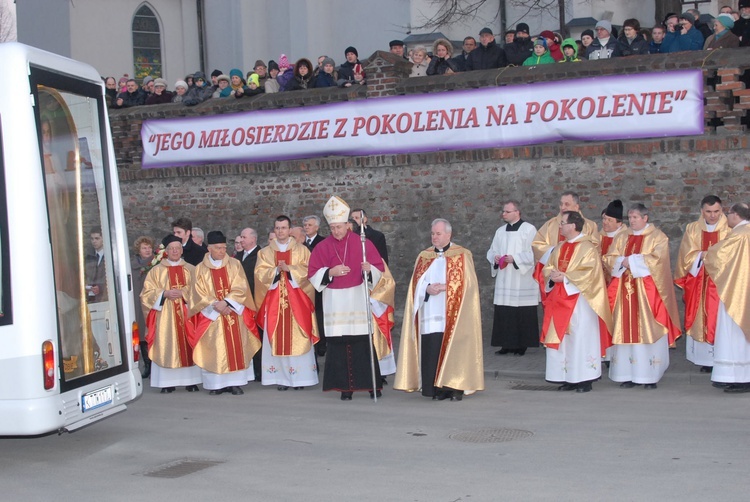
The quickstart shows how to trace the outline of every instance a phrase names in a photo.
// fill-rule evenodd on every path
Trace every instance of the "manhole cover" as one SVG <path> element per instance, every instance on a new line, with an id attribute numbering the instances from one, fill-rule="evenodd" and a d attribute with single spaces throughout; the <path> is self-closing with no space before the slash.
<path id="1" fill-rule="evenodd" d="M 472 431 L 466 431 L 454 433 L 449 436 L 450 439 L 470 443 L 492 443 L 512 441 L 518 439 L 523 439 L 532 436 L 532 432 L 524 430 L 504 428 L 498 429 L 483 429 Z"/>
<path id="2" fill-rule="evenodd" d="M 512 390 L 540 391 L 557 391 L 559 386 L 557 385 L 532 384 L 516 384 L 511 387 Z"/>
<path id="3" fill-rule="evenodd" d="M 215 465 L 222 464 L 222 461 L 198 459 L 188 459 L 186 458 L 167 463 L 146 471 L 141 474 L 145 476 L 161 478 L 179 478 L 199 471 Z"/>

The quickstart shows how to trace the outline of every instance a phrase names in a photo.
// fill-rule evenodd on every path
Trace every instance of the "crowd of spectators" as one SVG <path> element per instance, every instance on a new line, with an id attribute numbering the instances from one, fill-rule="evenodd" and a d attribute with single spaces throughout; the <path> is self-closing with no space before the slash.
<path id="1" fill-rule="evenodd" d="M 546 29 L 532 38 L 527 23 L 519 23 L 514 30 L 508 30 L 501 46 L 490 28 L 483 28 L 479 34 L 479 43 L 472 35 L 464 38 L 461 52 L 454 54 L 454 44 L 446 39 L 437 39 L 429 50 L 421 45 L 408 51 L 404 42 L 396 39 L 390 42 L 390 52 L 412 64 L 411 77 L 451 74 L 466 71 L 492 69 L 510 66 L 533 66 L 555 63 L 567 63 L 641 55 L 718 49 L 750 46 L 750 0 L 739 0 L 739 13 L 727 6 L 722 7 L 717 17 L 704 16 L 695 8 L 681 14 L 669 13 L 662 23 L 645 30 L 637 19 L 625 19 L 620 35 L 609 20 L 600 20 L 593 30 L 584 30 L 579 40 L 564 38 L 558 33 Z M 126 75 L 116 81 L 114 77 L 104 78 L 108 103 L 112 108 L 168 103 L 181 103 L 190 107 L 211 99 L 252 97 L 262 93 L 287 92 L 306 89 L 365 85 L 367 81 L 364 65 L 359 61 L 357 48 L 351 46 L 344 49 L 345 61 L 338 68 L 332 58 L 326 55 L 319 55 L 315 69 L 308 58 L 300 58 L 292 65 L 283 53 L 278 62 L 257 60 L 254 68 L 245 74 L 238 68 L 231 69 L 228 74 L 214 69 L 209 80 L 203 72 L 198 71 L 176 82 L 173 91 L 168 90 L 168 83 L 162 78 L 145 77 L 141 85 Z"/>

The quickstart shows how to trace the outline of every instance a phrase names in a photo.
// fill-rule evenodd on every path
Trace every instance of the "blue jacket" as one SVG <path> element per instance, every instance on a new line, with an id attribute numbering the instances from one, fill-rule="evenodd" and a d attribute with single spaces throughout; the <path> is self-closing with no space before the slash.
<path id="1" fill-rule="evenodd" d="M 670 53 L 694 50 L 703 50 L 704 40 L 702 33 L 694 27 L 693 27 L 684 35 L 680 32 L 668 32 L 665 37 L 663 44 L 667 46 L 665 51 L 663 46 L 661 51 Z"/>

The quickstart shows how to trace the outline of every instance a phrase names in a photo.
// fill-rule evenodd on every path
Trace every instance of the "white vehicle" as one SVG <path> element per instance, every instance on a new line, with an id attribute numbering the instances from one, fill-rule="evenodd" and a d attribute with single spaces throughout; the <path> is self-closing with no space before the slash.
<path id="1" fill-rule="evenodd" d="M 138 367 L 138 329 L 135 325 L 127 237 L 102 81 L 96 71 L 88 65 L 14 42 L 0 44 L 0 181 L 0 417 L 0 436 L 13 436 L 72 431 L 124 410 L 127 404 L 142 395 L 142 382 Z"/>

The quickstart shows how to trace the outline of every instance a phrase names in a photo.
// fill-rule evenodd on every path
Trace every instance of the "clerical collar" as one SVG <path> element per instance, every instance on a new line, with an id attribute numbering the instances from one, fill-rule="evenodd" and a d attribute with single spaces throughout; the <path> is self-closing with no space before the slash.
<path id="1" fill-rule="evenodd" d="M 209 259 L 212 264 L 213 265 L 218 268 L 221 268 L 223 261 L 224 260 L 214 260 L 209 254 Z"/>
<path id="2" fill-rule="evenodd" d="M 289 239 L 286 243 L 282 243 L 277 240 L 276 243 L 279 250 L 283 252 L 287 250 L 290 244 L 290 243 Z"/>
<path id="3" fill-rule="evenodd" d="M 708 224 L 706 221 L 706 225 L 707 231 L 712 232 L 715 230 L 718 223 L 716 224 Z"/>
<path id="4" fill-rule="evenodd" d="M 735 229 L 741 226 L 748 224 L 750 224 L 750 221 L 748 220 L 743 220 L 733 227 L 735 228 Z"/>
<path id="5" fill-rule="evenodd" d="M 518 221 L 512 224 L 508 223 L 506 225 L 506 230 L 507 232 L 511 232 L 518 231 L 524 220 L 520 219 Z"/>
<path id="6" fill-rule="evenodd" d="M 180 261 L 175 261 L 177 262 L 167 259 L 168 264 L 171 266 L 176 266 L 180 264 Z"/>
<path id="7" fill-rule="evenodd" d="M 643 229 L 636 231 L 637 230 L 633 230 L 633 234 L 636 235 L 640 235 L 648 228 L 650 224 L 648 222 L 645 227 Z"/>
<path id="8" fill-rule="evenodd" d="M 440 254 L 443 253 L 444 253 L 450 248 L 451 244 L 450 242 L 442 249 L 440 249 L 436 247 L 434 249 L 435 252 Z"/>
<path id="9" fill-rule="evenodd" d="M 615 230 L 611 232 L 605 232 L 608 237 L 614 237 L 619 231 L 623 229 L 624 226 L 620 226 Z"/>
<path id="10" fill-rule="evenodd" d="M 582 238 L 585 234 L 581 232 L 577 236 L 572 239 L 567 240 L 568 243 L 572 243 Z"/>

